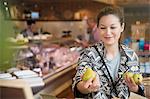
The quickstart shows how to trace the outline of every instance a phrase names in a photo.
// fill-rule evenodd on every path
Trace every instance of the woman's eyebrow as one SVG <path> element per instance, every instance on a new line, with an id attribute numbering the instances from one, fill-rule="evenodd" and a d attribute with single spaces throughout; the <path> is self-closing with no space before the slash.
<path id="1" fill-rule="evenodd" d="M 100 24 L 101 26 L 105 26 L 106 25 Z"/>
<path id="2" fill-rule="evenodd" d="M 115 26 L 117 24 L 112 24 L 109 26 Z M 100 26 L 105 26 L 107 25 L 100 24 Z"/>

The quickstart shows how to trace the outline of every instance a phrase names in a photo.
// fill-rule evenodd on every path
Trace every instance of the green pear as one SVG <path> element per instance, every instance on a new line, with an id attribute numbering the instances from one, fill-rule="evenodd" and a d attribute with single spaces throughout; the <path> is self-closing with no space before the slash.
<path id="1" fill-rule="evenodd" d="M 143 79 L 142 74 L 135 74 L 134 73 L 133 78 L 136 84 L 138 84 L 138 85 L 142 83 Z"/>
<path id="2" fill-rule="evenodd" d="M 84 74 L 83 75 L 82 80 L 85 81 L 89 80 L 91 78 L 95 79 L 94 78 L 96 77 L 96 73 L 90 68 L 87 68 Z"/>
<path id="3" fill-rule="evenodd" d="M 126 76 L 130 78 L 132 78 L 134 74 L 131 72 L 126 72 L 123 74 L 123 78 L 127 77 Z"/>

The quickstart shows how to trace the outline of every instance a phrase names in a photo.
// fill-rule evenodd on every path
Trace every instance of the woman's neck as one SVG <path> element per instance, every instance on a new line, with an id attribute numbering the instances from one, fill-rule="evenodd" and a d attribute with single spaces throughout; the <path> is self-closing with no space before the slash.
<path id="1" fill-rule="evenodd" d="M 114 45 L 111 45 L 105 46 L 106 50 L 106 58 L 110 60 L 112 60 L 114 57 L 115 59 L 115 57 L 119 52 L 119 48 L 118 44 Z"/>

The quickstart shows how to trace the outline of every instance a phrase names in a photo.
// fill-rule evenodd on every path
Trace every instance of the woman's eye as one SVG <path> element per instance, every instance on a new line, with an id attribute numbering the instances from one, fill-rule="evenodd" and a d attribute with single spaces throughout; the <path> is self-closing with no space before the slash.
<path id="1" fill-rule="evenodd" d="M 100 29 L 107 29 L 104 27 L 100 27 Z"/>
<path id="2" fill-rule="evenodd" d="M 115 29 L 117 27 L 111 27 L 111 29 Z"/>

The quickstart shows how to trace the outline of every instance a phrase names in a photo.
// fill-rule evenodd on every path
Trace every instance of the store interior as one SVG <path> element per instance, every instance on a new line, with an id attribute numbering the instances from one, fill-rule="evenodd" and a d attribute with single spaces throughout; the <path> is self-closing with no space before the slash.
<path id="1" fill-rule="evenodd" d="M 98 34 L 91 39 L 90 38 L 91 30 L 96 24 L 96 17 L 99 11 L 103 8 L 107 6 L 118 6 L 122 8 L 124 12 L 125 20 L 125 30 L 121 37 L 121 42 L 130 47 L 135 51 L 139 58 L 140 70 L 144 78 L 143 83 L 145 87 L 145 93 L 147 98 L 150 98 L 150 34 L 150 0 L 1 0 L 0 3 L 0 84 L 2 99 L 49 99 L 64 98 L 71 99 L 75 97 L 72 91 L 72 81 L 75 74 L 78 61 L 81 51 L 85 48 L 97 42 L 99 42 L 100 38 Z M 28 37 L 24 37 L 21 33 L 27 28 L 27 20 L 34 20 L 34 35 Z"/>

